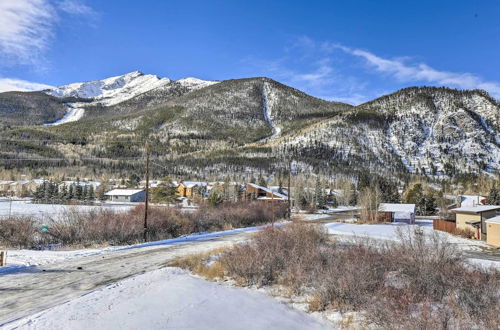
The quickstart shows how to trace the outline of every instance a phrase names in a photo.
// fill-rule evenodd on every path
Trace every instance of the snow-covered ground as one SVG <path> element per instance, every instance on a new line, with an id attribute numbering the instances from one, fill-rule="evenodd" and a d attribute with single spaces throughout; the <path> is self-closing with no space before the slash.
<path id="1" fill-rule="evenodd" d="M 463 251 L 481 251 L 489 246 L 483 241 L 466 239 L 440 231 L 434 231 L 432 225 L 432 220 L 417 220 L 415 225 L 408 225 L 403 223 L 383 224 L 361 224 L 339 223 L 331 223 L 325 225 L 329 233 L 333 235 L 338 235 L 346 237 L 364 237 L 368 238 L 395 241 L 399 240 L 399 235 L 398 231 L 402 230 L 403 232 L 410 230 L 415 226 L 420 226 L 426 234 L 436 233 L 445 238 L 452 244 Z M 473 258 L 466 258 L 473 265 L 488 268 L 492 267 L 500 270 L 500 261 L 488 260 Z"/>
<path id="2" fill-rule="evenodd" d="M 240 288 L 234 288 L 206 281 L 177 268 L 165 268 L 123 280 L 37 314 L 16 321 L 5 326 L 5 329 L 164 329 L 326 329 L 331 328 L 308 315 L 279 302 L 262 293 Z"/>
<path id="3" fill-rule="evenodd" d="M 129 210 L 134 207 L 134 205 L 126 204 L 105 204 L 97 206 L 79 205 L 42 204 L 34 204 L 29 201 L 9 201 L 4 199 L 0 201 L 0 218 L 12 215 L 47 216 L 52 216 L 66 212 L 87 212 L 104 208 L 109 210 L 113 210 L 118 212 L 122 211 L 124 212 Z"/>
<path id="4" fill-rule="evenodd" d="M 23 270 L 23 271 L 31 269 L 34 271 L 39 271 L 39 268 L 45 265 L 52 264 L 58 262 L 87 256 L 105 254 L 119 249 L 124 247 L 115 246 L 113 247 L 89 249 L 73 250 L 7 250 L 7 265 L 3 267 L 0 267 L 0 275 Z"/>
<path id="5" fill-rule="evenodd" d="M 416 220 L 416 225 L 408 225 L 404 223 L 378 224 L 361 224 L 339 223 L 331 223 L 325 225 L 330 234 L 348 236 L 367 237 L 375 239 L 392 240 L 398 240 L 400 230 L 405 231 L 411 230 L 415 226 L 421 227 L 426 234 L 435 233 L 446 238 L 450 243 L 453 243 L 459 245 L 468 250 L 478 250 L 482 247 L 486 248 L 488 246 L 485 242 L 477 240 L 471 240 L 463 238 L 440 231 L 433 231 L 433 220 Z"/>

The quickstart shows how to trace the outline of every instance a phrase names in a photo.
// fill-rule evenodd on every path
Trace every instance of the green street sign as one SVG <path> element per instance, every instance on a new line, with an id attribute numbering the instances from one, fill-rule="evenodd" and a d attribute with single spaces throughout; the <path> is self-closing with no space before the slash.
<path id="1" fill-rule="evenodd" d="M 48 232 L 49 229 L 47 225 L 42 225 L 41 230 L 43 232 Z"/>

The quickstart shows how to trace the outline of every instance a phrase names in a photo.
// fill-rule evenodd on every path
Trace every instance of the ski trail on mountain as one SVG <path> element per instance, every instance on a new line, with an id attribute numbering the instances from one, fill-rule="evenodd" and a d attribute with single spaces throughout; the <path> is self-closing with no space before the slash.
<path id="1" fill-rule="evenodd" d="M 271 136 L 261 140 L 262 141 L 274 140 L 275 139 L 281 136 L 281 128 L 279 127 L 273 122 L 272 117 L 272 105 L 270 108 L 269 104 L 268 95 L 272 94 L 271 89 L 266 81 L 263 83 L 262 94 L 262 105 L 264 118 L 267 123 L 271 126 L 272 130 L 272 134 Z M 272 100 L 272 95 L 271 98 Z"/>

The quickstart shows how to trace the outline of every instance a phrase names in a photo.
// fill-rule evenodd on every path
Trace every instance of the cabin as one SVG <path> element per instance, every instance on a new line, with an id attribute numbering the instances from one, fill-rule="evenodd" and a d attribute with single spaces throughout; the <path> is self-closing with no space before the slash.
<path id="1" fill-rule="evenodd" d="M 105 195 L 109 201 L 114 202 L 145 202 L 146 196 L 146 192 L 142 189 L 115 189 L 105 193 Z"/>
<path id="2" fill-rule="evenodd" d="M 487 232 L 486 220 L 493 218 L 500 214 L 500 206 L 494 205 L 477 205 L 473 206 L 464 206 L 450 210 L 455 214 L 456 218 L 456 228 L 458 229 L 472 231 L 476 234 L 476 238 L 486 240 Z"/>
<path id="3" fill-rule="evenodd" d="M 391 222 L 402 222 L 410 224 L 415 224 L 415 213 L 416 205 L 414 204 L 385 203 L 380 203 L 378 210 L 379 214 L 382 213 L 381 217 L 386 219 Z"/>
<path id="4" fill-rule="evenodd" d="M 268 202 L 281 202 L 288 201 L 288 196 L 285 195 L 278 192 L 276 192 L 271 189 L 251 183 L 246 183 L 246 190 L 244 196 L 244 200 L 254 200 Z"/>
<path id="5" fill-rule="evenodd" d="M 206 191 L 207 189 L 208 184 L 206 182 L 184 181 L 182 183 L 178 185 L 177 189 L 177 193 L 179 197 L 192 198 L 197 192 L 202 191 Z"/>

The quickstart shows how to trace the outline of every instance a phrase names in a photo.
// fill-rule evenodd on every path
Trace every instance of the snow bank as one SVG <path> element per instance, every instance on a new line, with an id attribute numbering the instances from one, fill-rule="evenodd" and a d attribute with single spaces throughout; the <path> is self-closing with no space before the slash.
<path id="1" fill-rule="evenodd" d="M 165 268 L 130 278 L 97 290 L 61 305 L 5 325 L 5 329 L 142 329 L 297 329 L 329 329 L 327 325 L 323 324 L 306 314 L 279 302 L 264 294 L 240 288 L 228 287 L 197 278 L 177 268 Z"/>

